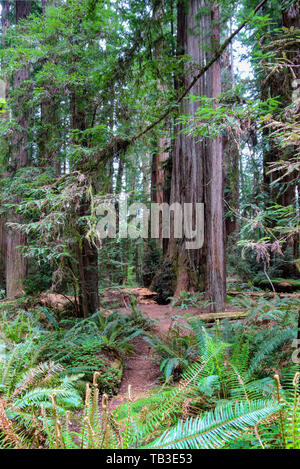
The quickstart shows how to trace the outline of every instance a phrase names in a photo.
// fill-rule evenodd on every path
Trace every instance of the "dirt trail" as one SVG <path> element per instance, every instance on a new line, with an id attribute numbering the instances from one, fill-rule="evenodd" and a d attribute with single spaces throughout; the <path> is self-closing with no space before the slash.
<path id="1" fill-rule="evenodd" d="M 124 402 L 128 397 L 128 386 L 131 385 L 131 398 L 134 400 L 144 397 L 151 389 L 160 384 L 158 379 L 162 374 L 159 369 L 159 362 L 155 362 L 153 353 L 148 343 L 139 336 L 132 342 L 135 348 L 133 356 L 126 361 L 124 368 L 122 380 L 118 395 L 112 397 L 109 401 L 109 409 L 112 411 Z M 170 305 L 146 304 L 140 304 L 141 311 L 147 318 L 155 320 L 153 334 L 157 335 L 167 333 L 172 323 L 172 317 L 176 315 L 183 317 L 185 314 L 194 315 L 208 320 L 213 315 L 207 314 L 197 308 L 189 308 L 183 311 L 179 311 L 175 308 L 171 309 Z M 75 432 L 79 432 L 81 427 L 80 421 L 82 420 L 82 411 L 79 411 L 76 417 L 72 420 L 70 428 Z M 118 310 L 127 314 L 129 312 L 126 308 Z M 232 314 L 227 311 L 222 315 Z M 101 405 L 99 409 L 101 413 Z"/>
<path id="2" fill-rule="evenodd" d="M 110 401 L 109 409 L 112 410 L 124 402 L 128 396 L 128 388 L 131 384 L 131 397 L 135 400 L 145 395 L 148 390 L 158 385 L 158 378 L 160 373 L 158 364 L 154 363 L 149 352 L 149 345 L 142 339 L 137 339 L 132 343 L 135 347 L 135 353 L 131 358 L 127 360 L 123 375 L 121 384 L 118 395 L 114 396 Z"/>
<path id="3" fill-rule="evenodd" d="M 133 343 L 135 350 L 134 355 L 127 361 L 125 366 L 119 393 L 110 400 L 110 409 L 112 410 L 122 403 L 128 396 L 128 386 L 131 385 L 131 397 L 135 400 L 145 395 L 151 389 L 159 384 L 158 378 L 162 375 L 159 369 L 159 363 L 154 362 L 154 357 L 148 343 L 141 338 L 137 338 Z M 217 315 L 208 314 L 202 311 L 197 308 L 191 307 L 183 311 L 178 311 L 177 308 L 172 308 L 168 305 L 151 304 L 147 305 L 140 305 L 142 313 L 150 319 L 155 319 L 155 325 L 153 334 L 159 335 L 167 332 L 172 324 L 172 317 L 176 315 L 184 316 L 186 314 L 197 316 L 204 320 L 208 320 L 212 317 L 218 317 L 222 318 L 233 314 L 240 315 L 244 315 L 244 312 L 234 312 L 231 307 L 231 312 L 225 310 L 224 312 Z M 122 309 L 121 312 L 129 312 L 125 309 Z"/>
<path id="4" fill-rule="evenodd" d="M 128 386 L 131 385 L 131 399 L 136 400 L 145 396 L 149 390 L 160 384 L 158 378 L 162 375 L 159 369 L 159 363 L 154 361 L 154 356 L 148 343 L 138 336 L 133 342 L 135 348 L 133 356 L 127 360 L 125 365 L 121 384 L 118 395 L 112 397 L 109 402 L 109 409 L 113 410 L 124 402 L 128 396 Z M 172 317 L 176 315 L 182 316 L 185 314 L 201 316 L 203 320 L 205 316 L 211 316 L 196 308 L 190 308 L 187 310 L 179 312 L 176 308 L 172 309 L 169 305 L 147 304 L 149 305 L 142 304 L 140 305 L 142 313 L 150 319 L 155 319 L 155 324 L 153 334 L 167 333 L 172 323 Z M 80 411 L 72 423 L 71 427 L 73 431 L 80 431 L 80 426 L 79 421 L 82 417 L 82 411 Z M 128 313 L 127 309 L 120 309 L 121 312 Z"/>
<path id="5" fill-rule="evenodd" d="M 159 364 L 154 362 L 149 344 L 141 338 L 137 338 L 133 342 L 135 349 L 134 355 L 127 360 L 122 379 L 119 394 L 111 399 L 110 404 L 110 409 L 113 409 L 124 402 L 128 395 L 128 386 L 131 385 L 131 396 L 134 400 L 143 396 L 152 388 L 159 384 L 158 379 L 161 374 L 159 368 Z M 171 324 L 171 319 L 172 313 L 170 307 L 154 304 L 149 305 L 141 305 L 141 309 L 144 315 L 157 321 L 155 325 L 154 333 L 167 332 Z"/>

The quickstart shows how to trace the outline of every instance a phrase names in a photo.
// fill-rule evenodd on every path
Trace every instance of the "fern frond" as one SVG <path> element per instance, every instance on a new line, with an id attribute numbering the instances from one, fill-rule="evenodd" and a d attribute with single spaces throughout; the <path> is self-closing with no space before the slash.
<path id="1" fill-rule="evenodd" d="M 271 338 L 267 341 L 264 341 L 260 346 L 256 352 L 250 363 L 249 372 L 253 373 L 257 371 L 263 360 L 270 356 L 276 350 L 284 344 L 292 342 L 292 341 L 295 336 L 295 332 L 294 328 L 289 327 L 277 333 Z"/>
<path id="2" fill-rule="evenodd" d="M 155 429 L 159 428 L 163 419 L 166 418 L 170 421 L 176 413 L 180 412 L 182 403 L 186 397 L 193 395 L 197 395 L 198 391 L 197 385 L 202 382 L 203 378 L 210 375 L 209 371 L 209 367 L 211 363 L 216 357 L 218 354 L 222 354 L 226 345 L 222 343 L 216 343 L 213 350 L 205 359 L 190 365 L 184 374 L 179 384 L 157 408 L 151 413 L 147 415 L 147 421 L 143 429 L 141 429 L 140 434 L 141 438 L 150 433 Z"/>
<path id="3" fill-rule="evenodd" d="M 279 409 L 278 405 L 271 401 L 252 401 L 250 402 L 238 402 L 219 407 L 212 411 L 207 412 L 201 417 L 191 418 L 184 421 L 180 421 L 171 429 L 166 431 L 156 440 L 144 448 L 156 449 L 160 448 L 169 449 L 215 449 L 223 447 L 231 440 L 237 437 L 242 433 L 255 426 L 262 420 L 274 413 Z"/>
<path id="4" fill-rule="evenodd" d="M 10 397 L 11 399 L 15 398 L 19 396 L 26 390 L 34 386 L 38 381 L 40 385 L 43 382 L 47 382 L 51 378 L 64 370 L 63 366 L 52 361 L 49 362 L 41 362 L 38 366 L 34 368 L 30 368 L 28 371 L 24 372 L 20 379 L 16 385 L 16 389 Z"/>

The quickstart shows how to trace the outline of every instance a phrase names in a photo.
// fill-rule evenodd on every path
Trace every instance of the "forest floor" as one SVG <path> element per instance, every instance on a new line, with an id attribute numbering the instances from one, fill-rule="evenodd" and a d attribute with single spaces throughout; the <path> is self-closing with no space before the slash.
<path id="1" fill-rule="evenodd" d="M 142 337 L 138 337 L 131 342 L 134 347 L 133 355 L 129 357 L 125 360 L 122 379 L 119 391 L 117 395 L 111 397 L 109 401 L 109 406 L 112 411 L 127 399 L 128 395 L 128 386 L 131 385 L 131 396 L 134 401 L 145 396 L 154 388 L 161 384 L 159 380 L 162 374 L 159 368 L 159 364 L 149 344 Z M 229 302 L 223 313 L 215 314 L 209 314 L 205 310 L 194 307 L 189 307 L 186 309 L 180 309 L 180 307 L 171 307 L 171 305 L 160 305 L 150 300 L 151 304 L 142 304 L 138 302 L 138 306 L 142 315 L 153 321 L 153 327 L 152 334 L 163 337 L 167 334 L 175 320 L 179 318 L 181 323 L 185 323 L 187 318 L 193 316 L 201 317 L 202 321 L 213 322 L 218 318 L 231 317 L 236 316 L 236 319 L 243 317 L 246 313 L 243 311 L 236 311 Z M 60 310 L 60 305 L 59 301 L 66 300 L 59 295 L 52 294 L 48 294 L 46 300 L 42 294 L 38 302 L 43 305 Z M 11 310 L 15 310 L 18 306 L 27 309 L 23 300 L 14 300 L 10 301 L 4 299 L 0 301 L 0 309 Z M 123 307 L 116 309 L 120 312 L 126 314 L 130 313 L 130 308 Z M 116 300 L 116 293 L 111 297 Z"/>
<path id="2" fill-rule="evenodd" d="M 121 383 L 119 391 L 117 395 L 111 397 L 109 401 L 109 410 L 112 411 L 123 403 L 128 399 L 128 388 L 131 384 L 131 391 L 130 395 L 132 400 L 136 400 L 146 396 L 151 390 L 159 385 L 159 378 L 161 374 L 158 363 L 155 362 L 149 344 L 142 338 L 138 337 L 131 342 L 135 349 L 133 355 L 126 360 Z M 169 305 L 148 304 L 150 305 L 140 305 L 141 312 L 148 318 L 155 320 L 153 333 L 158 335 L 167 333 L 172 323 L 172 317 L 174 313 Z M 82 411 L 77 414 L 77 418 L 71 420 L 71 430 L 78 432 L 80 428 L 79 418 L 81 417 Z M 122 307 L 119 311 L 128 314 L 128 309 Z M 190 309 L 196 310 L 195 307 Z"/>
<path id="3" fill-rule="evenodd" d="M 154 387 L 159 385 L 158 379 L 161 374 L 158 363 L 155 363 L 151 352 L 151 348 L 147 342 L 142 338 L 136 338 L 132 343 L 135 348 L 133 356 L 128 359 L 125 365 L 119 393 L 110 400 L 110 409 L 112 410 L 124 402 L 128 395 L 128 386 L 131 385 L 131 395 L 134 400 L 141 398 Z M 172 309 L 167 305 L 150 304 L 148 305 L 139 305 L 144 316 L 155 321 L 153 333 L 158 335 L 167 333 L 172 323 Z M 121 312 L 129 312 L 125 309 L 122 309 Z"/>
<path id="4" fill-rule="evenodd" d="M 131 401 L 135 401 L 146 396 L 155 388 L 163 383 L 158 379 L 162 376 L 158 363 L 155 359 L 152 348 L 143 338 L 138 337 L 131 342 L 134 347 L 133 355 L 125 360 L 123 374 L 118 394 L 114 396 L 110 397 L 108 407 L 111 412 L 125 402 L 128 398 L 128 391 L 129 385 L 131 385 L 130 394 Z M 161 336 L 165 336 L 171 327 L 173 322 L 179 318 L 181 323 L 186 323 L 187 317 L 196 316 L 207 322 L 214 322 L 218 316 L 220 318 L 228 317 L 236 319 L 245 316 L 246 312 L 235 310 L 230 303 L 223 313 L 215 314 L 210 314 L 200 308 L 192 307 L 182 310 L 178 307 L 172 307 L 169 305 L 161 305 L 154 303 L 149 304 L 139 304 L 140 312 L 147 318 L 153 321 L 153 335 Z M 77 432 L 80 430 L 80 421 L 82 417 L 82 411 L 79 411 L 74 419 L 71 420 L 71 430 Z M 118 311 L 128 314 L 131 309 L 123 308 L 118 308 Z M 100 413 L 102 410 L 100 403 Z"/>
<path id="5" fill-rule="evenodd" d="M 135 348 L 133 356 L 128 359 L 125 364 L 119 393 L 111 399 L 109 405 L 111 411 L 123 403 L 128 397 L 128 388 L 131 384 L 131 398 L 134 400 L 144 397 L 152 389 L 159 385 L 159 378 L 162 374 L 159 369 L 159 365 L 154 359 L 151 348 L 147 342 L 142 338 L 136 338 L 132 343 Z M 160 335 L 166 335 L 171 326 L 175 316 L 181 316 L 181 321 L 185 322 L 185 315 L 190 316 L 201 316 L 201 319 L 209 321 L 213 316 L 215 320 L 216 315 L 212 315 L 193 307 L 179 311 L 179 308 L 173 308 L 169 305 L 161 305 L 155 304 L 143 305 L 140 306 L 141 311 L 145 317 L 154 320 L 154 325 L 153 334 Z M 221 317 L 231 316 L 233 314 L 244 315 L 244 312 L 236 311 L 232 311 L 232 306 L 230 312 L 226 311 L 218 315 Z M 119 311 L 129 313 L 125 308 Z"/>

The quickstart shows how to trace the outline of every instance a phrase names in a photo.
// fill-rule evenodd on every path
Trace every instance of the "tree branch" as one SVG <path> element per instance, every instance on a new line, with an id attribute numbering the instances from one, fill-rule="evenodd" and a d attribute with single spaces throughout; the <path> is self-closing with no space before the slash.
<path id="1" fill-rule="evenodd" d="M 176 100 L 159 118 L 144 129 L 138 134 L 132 138 L 132 142 L 145 134 L 157 125 L 169 115 L 177 106 L 181 102 L 191 89 L 196 83 L 221 56 L 224 51 L 234 38 L 248 23 L 256 13 L 268 0 L 262 0 L 255 8 L 253 11 L 241 24 L 222 44 L 213 56 L 206 65 L 202 67 L 198 73 L 191 82 L 182 92 L 177 98 Z"/>
<path id="2" fill-rule="evenodd" d="M 249 22 L 257 12 L 268 0 L 262 0 L 255 8 L 252 12 L 240 25 L 222 44 L 205 66 L 201 67 L 199 71 L 188 86 L 181 92 L 174 103 L 172 103 L 160 117 L 147 126 L 135 136 L 128 138 L 124 138 L 119 136 L 113 137 L 107 145 L 95 155 L 95 160 L 86 161 L 80 164 L 80 169 L 85 168 L 89 170 L 97 169 L 99 164 L 113 156 L 117 151 L 126 151 L 127 148 L 138 139 L 150 131 L 160 123 L 177 108 L 179 103 L 184 99 L 191 89 L 196 83 L 209 69 L 221 56 L 224 51 L 236 36 Z"/>

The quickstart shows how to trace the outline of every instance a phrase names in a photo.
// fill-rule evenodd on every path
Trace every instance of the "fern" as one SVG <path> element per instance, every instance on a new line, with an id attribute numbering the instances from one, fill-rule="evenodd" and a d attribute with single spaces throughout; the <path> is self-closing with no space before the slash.
<path id="1" fill-rule="evenodd" d="M 252 373 L 258 370 L 262 362 L 272 354 L 280 347 L 286 343 L 291 343 L 296 333 L 292 328 L 289 327 L 280 331 L 275 334 L 271 337 L 268 337 L 268 340 L 263 341 L 252 358 L 250 364 L 249 371 Z"/>
<path id="2" fill-rule="evenodd" d="M 33 364 L 38 358 L 39 350 L 34 341 L 30 339 L 23 343 L 13 345 L 6 355 L 0 358 L 0 399 L 2 399 L 2 425 L 0 431 L 3 441 L 9 441 L 15 445 L 16 441 L 12 442 L 11 436 L 12 429 L 16 428 L 15 432 L 22 442 L 28 440 L 28 444 L 39 430 L 40 424 L 38 417 L 40 410 L 42 404 L 45 409 L 50 409 L 50 395 L 56 393 L 60 413 L 64 413 L 65 409 L 78 407 L 81 403 L 81 399 L 73 384 L 77 381 L 78 377 L 63 376 L 64 369 L 61 365 L 53 362 L 42 362 L 37 365 Z"/>
<path id="3" fill-rule="evenodd" d="M 203 360 L 196 362 L 188 367 L 179 384 L 162 402 L 154 411 L 147 415 L 147 421 L 144 426 L 140 428 L 140 438 L 142 439 L 150 435 L 159 428 L 164 420 L 169 424 L 175 419 L 177 414 L 181 411 L 181 406 L 184 400 L 188 397 L 197 395 L 198 391 L 197 385 L 203 380 L 203 378 L 210 375 L 209 370 L 211 362 L 215 359 L 216 356 L 222 354 L 223 350 L 226 345 L 222 343 L 217 343 L 209 355 Z"/>
<path id="4" fill-rule="evenodd" d="M 277 389 L 277 399 L 281 407 L 280 412 L 280 417 L 281 443 L 285 449 L 300 449 L 300 374 L 299 367 L 293 367 L 285 373 L 284 373 L 281 380 L 280 380 L 278 375 L 275 376 L 275 380 Z"/>
<path id="5" fill-rule="evenodd" d="M 166 431 L 157 439 L 144 448 L 162 449 L 216 449 L 225 446 L 228 442 L 256 425 L 261 421 L 277 411 L 279 406 L 271 401 L 257 401 L 245 402 L 241 401 L 234 404 L 230 404 L 217 408 L 213 411 L 206 412 L 203 416 L 189 419 L 185 421 L 180 420 L 174 427 Z"/>

